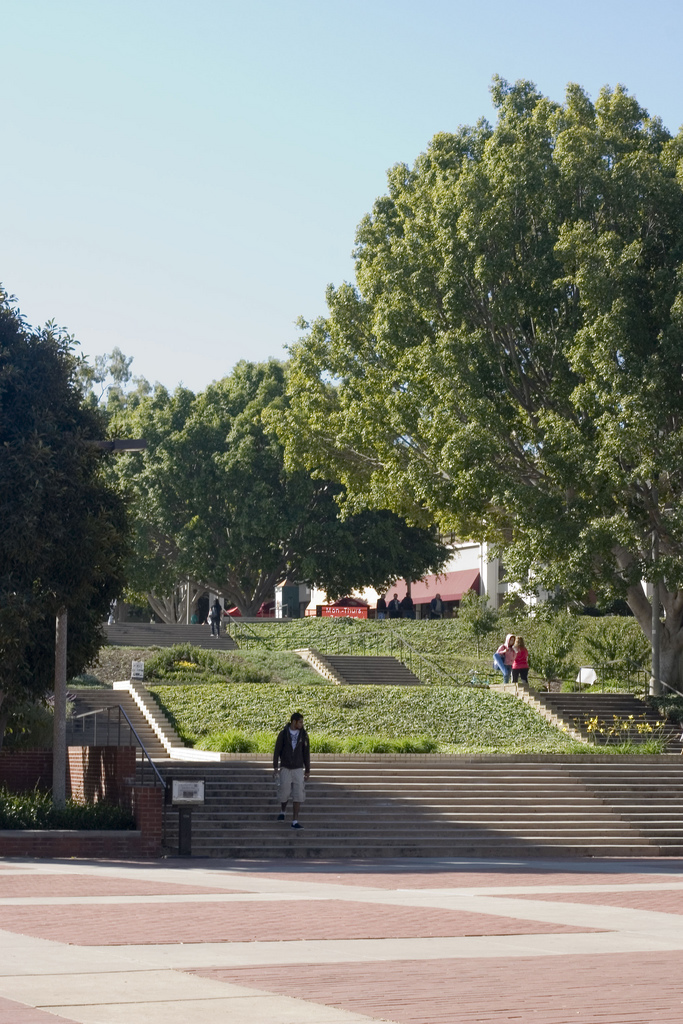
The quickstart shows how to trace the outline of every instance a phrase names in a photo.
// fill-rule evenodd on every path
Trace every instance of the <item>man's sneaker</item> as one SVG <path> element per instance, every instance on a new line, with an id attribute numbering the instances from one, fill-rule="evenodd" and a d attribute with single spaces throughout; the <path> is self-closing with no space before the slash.
<path id="1" fill-rule="evenodd" d="M 280 821 L 284 821 L 285 819 L 285 814 L 284 812 L 280 812 L 277 817 L 277 820 Z"/>
<path id="2" fill-rule="evenodd" d="M 305 827 L 302 825 L 297 821 L 292 823 L 291 827 L 295 829 L 302 829 Z"/>

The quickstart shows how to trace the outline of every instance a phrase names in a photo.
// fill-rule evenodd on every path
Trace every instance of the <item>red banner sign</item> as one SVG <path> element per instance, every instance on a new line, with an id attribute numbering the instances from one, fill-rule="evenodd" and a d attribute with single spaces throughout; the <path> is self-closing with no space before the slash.
<path id="1" fill-rule="evenodd" d="M 363 606 L 352 606 L 348 607 L 330 606 L 322 605 L 322 617 L 351 617 L 368 619 L 368 608 Z"/>

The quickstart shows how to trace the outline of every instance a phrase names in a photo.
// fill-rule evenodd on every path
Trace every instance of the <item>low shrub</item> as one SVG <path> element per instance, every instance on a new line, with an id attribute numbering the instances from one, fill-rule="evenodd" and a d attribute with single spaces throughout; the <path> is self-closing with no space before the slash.
<path id="1" fill-rule="evenodd" d="M 126 830 L 135 828 L 134 818 L 130 812 L 111 804 L 103 802 L 87 804 L 71 799 L 61 808 L 54 807 L 50 794 L 35 791 L 18 794 L 9 793 L 4 787 L 0 792 L 0 829 L 21 829 Z"/>
<path id="2" fill-rule="evenodd" d="M 313 733 L 309 735 L 312 754 L 336 753 L 428 753 L 436 751 L 439 745 L 435 739 L 425 736 L 392 737 L 382 734 L 361 734 L 344 737 L 335 736 L 328 733 Z M 240 730 L 219 730 L 204 736 L 196 745 L 198 749 L 230 753 L 272 753 L 275 741 L 274 732 L 260 732 L 249 734 Z"/>
<path id="3" fill-rule="evenodd" d="M 670 722 L 679 723 L 683 724 L 683 698 L 675 694 L 668 694 L 656 696 L 652 695 L 647 698 L 647 704 L 660 715 Z"/>
<path id="4" fill-rule="evenodd" d="M 612 662 L 629 663 L 640 668 L 648 664 L 651 652 L 649 642 L 634 618 L 614 616 L 601 619 L 592 619 L 584 626 L 581 647 L 584 664 L 605 665 Z"/>
<path id="5" fill-rule="evenodd" d="M 197 749 L 218 752 L 243 753 L 262 753 L 273 749 L 274 741 L 272 734 L 248 734 L 241 730 L 227 729 L 214 731 L 202 737 L 195 745 Z M 267 737 L 267 746 L 265 737 Z"/>
<path id="6" fill-rule="evenodd" d="M 145 661 L 145 680 L 166 680 L 174 682 L 211 682 L 223 680 L 239 683 L 262 683 L 271 681 L 269 674 L 232 654 L 201 649 L 189 644 L 180 644 L 160 651 Z"/>
<path id="7" fill-rule="evenodd" d="M 3 748 L 7 751 L 35 748 L 52 748 L 54 720 L 52 708 L 45 703 L 26 701 L 14 707 L 13 712 L 9 717 L 6 727 L 3 742 Z"/>
<path id="8" fill-rule="evenodd" d="M 667 744 L 666 740 L 659 738 L 652 738 L 642 741 L 632 741 L 626 740 L 615 744 L 611 744 L 605 748 L 607 752 L 617 755 L 660 755 L 665 753 L 667 748 Z"/>
<path id="9" fill-rule="evenodd" d="M 407 754 L 430 753 L 438 750 L 439 744 L 435 739 L 425 736 L 392 737 L 379 734 L 361 734 L 349 738 L 343 741 L 343 752 L 356 753 L 403 753 Z"/>

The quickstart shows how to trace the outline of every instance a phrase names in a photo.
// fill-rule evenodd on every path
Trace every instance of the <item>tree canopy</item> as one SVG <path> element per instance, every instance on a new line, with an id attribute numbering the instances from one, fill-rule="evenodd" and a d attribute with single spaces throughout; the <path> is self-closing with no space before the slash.
<path id="1" fill-rule="evenodd" d="M 492 90 L 498 120 L 437 135 L 412 168 L 399 164 L 388 173 L 388 191 L 359 225 L 355 255 L 357 284 L 328 289 L 329 315 L 315 322 L 294 350 L 290 386 L 292 404 L 284 430 L 290 463 L 317 467 L 345 484 L 351 506 L 390 508 L 420 523 L 436 519 L 445 529 L 504 547 L 509 578 L 578 596 L 592 589 L 606 598 L 624 596 L 649 637 L 651 610 L 641 580 L 660 579 L 665 620 L 662 638 L 662 678 L 674 682 L 683 641 L 683 133 L 674 138 L 621 87 L 603 90 L 594 104 L 577 85 L 569 85 L 563 105 L 547 100 L 529 81 L 510 85 L 496 78 Z M 652 560 L 652 533 L 659 537 L 659 560 Z"/>
<path id="2" fill-rule="evenodd" d="M 129 586 L 147 594 L 154 610 L 171 620 L 179 611 L 167 599 L 179 583 L 189 580 L 223 596 L 243 614 L 255 614 L 263 602 L 272 599 L 274 587 L 285 576 L 322 585 L 331 596 L 340 596 L 361 585 L 382 587 L 405 574 L 416 578 L 444 563 L 446 552 L 431 530 L 412 528 L 391 511 L 366 511 L 342 520 L 337 498 L 343 488 L 325 479 L 313 479 L 305 469 L 287 471 L 277 429 L 287 407 L 285 366 L 275 360 L 262 364 L 239 362 L 232 374 L 197 395 L 180 387 L 172 394 L 161 387 L 112 419 L 114 429 L 147 438 L 147 451 L 120 456 L 112 468 L 134 521 L 134 550 L 129 567 Z"/>
<path id="3" fill-rule="evenodd" d="M 126 530 L 124 510 L 118 495 L 104 483 L 101 468 L 105 455 L 91 442 L 102 436 L 103 425 L 97 412 L 83 406 L 72 339 L 49 323 L 43 330 L 31 329 L 0 292 L 0 567 L 0 742 L 6 719 L 14 707 L 51 689 L 54 676 L 55 613 L 64 606 L 69 611 L 68 668 L 75 675 L 92 658 L 102 640 L 101 625 L 111 599 L 121 593 Z"/>

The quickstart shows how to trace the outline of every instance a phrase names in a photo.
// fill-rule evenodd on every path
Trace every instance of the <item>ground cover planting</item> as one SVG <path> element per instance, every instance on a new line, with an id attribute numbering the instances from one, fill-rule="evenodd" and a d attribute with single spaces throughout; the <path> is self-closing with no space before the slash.
<path id="1" fill-rule="evenodd" d="M 72 799 L 67 800 L 64 807 L 54 807 L 51 794 L 35 791 L 15 795 L 2 788 L 0 792 L 0 829 L 69 829 L 80 830 L 135 829 L 135 823 L 132 813 L 117 806 L 103 802 L 86 804 Z"/>
<path id="2" fill-rule="evenodd" d="M 216 684 L 170 685 L 150 684 L 150 689 L 185 741 L 206 749 L 239 749 L 239 744 L 251 743 L 250 749 L 271 752 L 274 736 L 295 709 L 302 712 L 315 749 L 352 750 L 354 743 L 368 752 L 378 752 L 383 743 L 393 750 L 412 741 L 420 750 L 450 753 L 489 752 L 533 752 L 566 753 L 586 750 L 511 695 L 467 688 L 440 686 L 413 688 L 382 686 L 341 687 L 330 685 Z"/>
<path id="3" fill-rule="evenodd" d="M 269 682 L 280 684 L 303 684 L 314 685 L 323 679 L 293 652 L 256 649 L 224 652 L 208 651 L 185 643 L 169 648 L 146 648 L 106 647 L 101 650 L 98 660 L 89 669 L 88 680 L 99 680 L 100 685 L 109 685 L 116 681 L 130 678 L 131 660 L 145 661 L 145 681 L 161 681 L 168 683 L 244 682 L 248 683 Z M 82 676 L 70 682 L 80 687 Z"/>
<path id="4" fill-rule="evenodd" d="M 600 671 L 600 686 L 610 690 L 633 689 L 645 682 L 644 668 L 648 665 L 649 647 L 637 623 L 632 617 L 615 616 L 597 617 L 561 614 L 518 617 L 500 614 L 494 631 L 478 643 L 480 654 L 470 624 L 461 619 L 439 620 L 370 620 L 311 618 L 280 623 L 270 620 L 236 626 L 234 634 L 240 646 L 246 645 L 248 649 L 290 650 L 310 646 L 328 654 L 393 654 L 405 658 L 400 646 L 402 641 L 440 666 L 452 681 L 466 684 L 474 673 L 493 682 L 500 681 L 492 672 L 492 654 L 507 633 L 523 634 L 530 652 L 530 679 L 541 684 L 544 679 L 562 679 L 567 689 L 573 685 L 580 666 L 597 666 Z M 419 665 L 416 658 L 411 668 L 419 673 Z"/>

